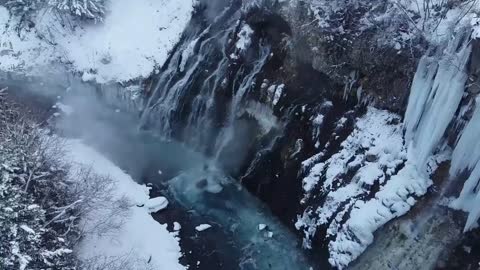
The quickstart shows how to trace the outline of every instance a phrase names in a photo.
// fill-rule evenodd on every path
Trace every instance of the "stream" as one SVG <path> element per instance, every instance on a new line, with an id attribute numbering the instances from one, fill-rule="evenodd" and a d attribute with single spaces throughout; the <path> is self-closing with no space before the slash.
<path id="1" fill-rule="evenodd" d="M 87 91 L 79 92 L 73 91 L 69 92 L 59 89 L 57 93 L 62 95 L 39 96 L 37 92 L 23 91 L 22 88 L 35 88 L 30 85 L 26 87 L 15 83 L 8 83 L 16 100 L 37 111 L 41 111 L 55 121 L 49 121 L 51 125 L 55 125 L 55 131 L 65 137 L 81 139 L 87 144 L 95 148 L 127 172 L 140 183 L 152 186 L 151 196 L 166 196 L 170 202 L 168 209 L 152 215 L 157 221 L 168 224 L 168 229 L 173 229 L 173 222 L 181 223 L 180 242 L 184 255 L 181 262 L 193 269 L 262 269 L 317 269 L 305 256 L 296 237 L 270 212 L 268 208 L 239 184 L 237 180 L 224 173 L 213 159 L 209 159 L 180 143 L 170 140 L 166 140 L 152 133 L 138 130 L 137 125 L 138 117 L 104 105 Z M 73 113 L 58 115 L 50 108 L 59 101 L 73 108 Z M 213 227 L 203 232 L 196 231 L 195 227 L 201 224 L 208 224 Z"/>

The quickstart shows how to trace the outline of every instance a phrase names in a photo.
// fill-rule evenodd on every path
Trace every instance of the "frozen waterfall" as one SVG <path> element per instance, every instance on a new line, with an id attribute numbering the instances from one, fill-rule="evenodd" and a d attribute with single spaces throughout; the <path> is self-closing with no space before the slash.
<path id="1" fill-rule="evenodd" d="M 410 150 L 418 160 L 418 168 L 424 170 L 428 159 L 443 143 L 442 139 L 448 127 L 455 119 L 455 115 L 461 104 L 462 98 L 466 97 L 467 67 L 471 52 L 471 39 L 462 34 L 451 40 L 441 57 L 426 55 L 421 59 L 413 82 L 407 110 L 405 116 L 406 141 L 410 143 Z M 461 132 L 460 137 L 456 143 L 452 156 L 450 172 L 450 179 L 458 178 L 460 174 L 466 172 L 470 173 L 458 198 L 449 205 L 453 208 L 463 210 L 469 214 L 465 227 L 465 232 L 477 226 L 477 222 L 480 217 L 480 144 L 478 137 L 480 130 L 480 107 L 477 106 L 472 117 Z M 480 103 L 480 97 L 476 97 L 475 105 Z"/>
<path id="2" fill-rule="evenodd" d="M 454 208 L 463 210 L 469 213 L 465 229 L 467 231 L 477 226 L 477 222 L 480 217 L 480 141 L 478 137 L 480 130 L 480 106 L 477 106 L 476 109 L 472 118 L 465 128 L 454 150 L 452 158 L 452 163 L 450 172 L 451 176 L 455 176 L 466 170 L 472 171 L 469 177 L 466 181 L 459 197 L 450 204 Z M 478 96 L 475 103 L 478 105 L 480 102 L 480 98 Z"/>
<path id="3" fill-rule="evenodd" d="M 426 55 L 421 59 L 413 81 L 407 109 L 405 116 L 406 139 L 410 146 L 410 151 L 414 151 L 417 161 L 417 165 L 420 170 L 425 170 L 427 160 L 437 147 L 454 116 L 457 109 L 462 99 L 467 79 L 466 69 L 466 65 L 469 59 L 471 47 L 468 41 L 458 37 L 450 41 L 442 56 L 434 55 L 432 56 Z"/>

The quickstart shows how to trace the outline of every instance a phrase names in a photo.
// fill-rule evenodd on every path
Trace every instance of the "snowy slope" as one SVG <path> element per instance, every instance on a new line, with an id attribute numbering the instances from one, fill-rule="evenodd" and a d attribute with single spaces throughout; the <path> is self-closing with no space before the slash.
<path id="1" fill-rule="evenodd" d="M 0 71 L 7 71 L 30 72 L 33 67 L 41 68 L 51 62 L 54 57 L 54 49 L 52 46 L 48 46 L 42 41 L 32 32 L 22 33 L 19 37 L 12 26 L 16 20 L 15 18 L 11 18 L 8 10 L 4 7 L 0 5 Z"/>
<path id="2" fill-rule="evenodd" d="M 103 23 L 86 25 L 81 27 L 62 27 L 52 12 L 48 11 L 37 18 L 35 31 L 21 33 L 23 38 L 19 38 L 12 24 L 8 24 L 10 17 L 6 9 L 0 5 L 0 29 L 2 33 L 0 40 L 0 69 L 4 71 L 15 71 L 32 73 L 39 72 L 38 68 L 58 61 L 68 63 L 68 67 L 74 71 L 83 73 L 86 80 L 95 80 L 100 83 L 113 81 L 121 82 L 143 77 L 147 77 L 166 61 L 169 52 L 179 40 L 182 33 L 191 16 L 193 9 L 191 0 L 184 1 L 164 0 L 114 0 L 109 2 L 107 8 L 108 12 Z M 19 18 L 12 18 L 13 22 Z"/>
<path id="3" fill-rule="evenodd" d="M 132 178 L 111 162 L 93 149 L 76 140 L 70 140 L 66 145 L 69 157 L 74 164 L 73 169 L 78 165 L 91 166 L 94 172 L 103 175 L 108 175 L 113 179 L 116 187 L 112 196 L 120 197 L 125 196 L 131 203 L 127 218 L 119 229 L 111 233 L 99 235 L 88 235 L 82 241 L 79 252 L 80 257 L 85 260 L 93 259 L 99 256 L 108 257 L 117 257 L 129 263 L 128 269 L 137 270 L 143 270 L 148 268 L 155 269 L 165 269 L 172 270 L 186 268 L 178 263 L 181 255 L 178 241 L 176 234 L 168 232 L 166 226 L 156 222 L 151 215 L 147 207 L 137 207 L 148 202 L 149 198 L 147 188 L 134 182 Z M 95 220 L 101 220 L 106 213 L 100 210 L 95 212 Z M 90 226 L 87 221 L 86 227 Z"/>
<path id="4" fill-rule="evenodd" d="M 322 29 L 328 30 L 328 33 L 339 34 L 345 34 L 353 28 L 360 32 L 377 29 L 385 29 L 377 42 L 390 46 L 398 50 L 406 49 L 416 37 L 421 36 L 434 45 L 440 45 L 447 42 L 454 29 L 460 28 L 464 25 L 473 24 L 478 24 L 478 13 L 480 6 L 477 1 L 456 1 L 434 0 L 427 1 L 409 0 L 358 0 L 354 1 L 340 0 L 336 1 L 324 0 L 309 0 L 309 10 L 315 18 L 314 22 Z M 357 14 L 358 23 L 353 27 L 349 25 L 350 21 L 346 19 L 347 9 Z M 339 20 L 343 15 L 345 20 Z M 338 22 L 347 23 L 342 25 Z"/>
<path id="5" fill-rule="evenodd" d="M 374 240 L 373 233 L 389 221 L 408 212 L 416 202 L 415 198 L 424 195 L 432 183 L 427 174 L 417 169 L 417 163 L 415 157 L 407 154 L 407 149 L 403 137 L 403 125 L 399 116 L 385 111 L 369 108 L 367 113 L 357 120 L 354 131 L 342 142 L 339 150 L 328 158 L 326 153 L 321 152 L 303 163 L 306 174 L 303 180 L 305 195 L 302 201 L 306 208 L 302 214 L 297 217 L 296 228 L 304 232 L 304 247 L 311 248 L 311 242 L 320 230 L 326 230 L 330 255 L 329 263 L 341 269 L 345 267 L 362 253 Z"/>
<path id="6" fill-rule="evenodd" d="M 190 0 L 183 1 L 165 0 L 117 0 L 110 1 L 109 12 L 103 24 L 89 26 L 77 33 L 59 39 L 60 45 L 64 48 L 68 59 L 73 62 L 73 68 L 78 71 L 86 72 L 99 82 L 116 81 L 125 81 L 139 77 L 148 77 L 156 67 L 161 66 L 165 61 L 169 52 L 178 41 L 184 29 L 190 18 L 193 7 Z M 96 73 L 88 72 L 92 68 Z"/>

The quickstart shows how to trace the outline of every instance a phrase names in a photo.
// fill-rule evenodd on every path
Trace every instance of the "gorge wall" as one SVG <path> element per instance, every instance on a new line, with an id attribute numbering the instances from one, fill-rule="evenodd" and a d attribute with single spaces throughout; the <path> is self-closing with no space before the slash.
<path id="1" fill-rule="evenodd" d="M 306 253 L 324 267 L 345 268 L 358 258 L 352 267 L 413 269 L 412 265 L 432 269 L 456 260 L 438 261 L 463 244 L 462 228 L 474 228 L 480 212 L 470 206 L 478 200 L 478 145 L 475 141 L 479 111 L 476 107 L 478 72 L 478 47 L 474 12 L 469 13 L 471 1 L 447 1 L 449 5 L 432 7 L 431 11 L 409 9 L 408 1 L 328 1 L 324 0 L 304 1 L 204 1 L 196 2 L 192 18 L 164 64 L 146 80 L 132 80 L 119 84 L 94 84 L 96 95 L 108 103 L 131 113 L 139 119 L 139 129 L 152 131 L 168 140 L 177 140 L 205 155 L 265 203 L 297 236 Z M 446 206 L 470 212 L 468 218 Z M 409 264 L 398 258 L 410 257 Z M 460 200 L 449 200 L 460 195 Z"/>

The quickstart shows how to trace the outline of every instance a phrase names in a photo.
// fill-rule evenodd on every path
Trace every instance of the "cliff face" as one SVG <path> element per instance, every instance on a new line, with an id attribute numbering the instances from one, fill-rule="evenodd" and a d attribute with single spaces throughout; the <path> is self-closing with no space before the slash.
<path id="1" fill-rule="evenodd" d="M 160 72 L 145 82 L 143 96 L 132 105 L 135 110 L 142 109 L 141 125 L 167 137 L 179 140 L 204 153 L 236 178 L 271 209 L 291 230 L 295 231 L 307 252 L 323 265 L 344 268 L 364 252 L 374 241 L 373 233 L 380 229 L 382 238 L 376 249 L 381 249 L 382 245 L 412 250 L 421 247 L 414 238 L 401 242 L 404 224 L 395 221 L 385 229 L 381 229 L 386 223 L 405 214 L 426 195 L 449 186 L 442 184 L 450 177 L 445 174 L 436 182 L 431 179 L 438 167 L 450 159 L 451 151 L 442 144 L 450 136 L 450 146 L 454 147 L 460 132 L 471 119 L 477 90 L 472 83 L 463 96 L 466 77 L 477 81 L 476 60 L 468 61 L 472 49 L 475 56 L 479 47 L 470 45 L 468 31 L 456 31 L 457 19 L 452 19 L 454 27 L 444 27 L 441 18 L 449 18 L 447 11 L 454 6 L 435 8 L 428 17 L 412 13 L 404 7 L 388 1 L 317 1 L 254 1 L 221 3 L 201 1 L 190 24 Z M 422 105 L 409 104 L 413 111 L 412 131 L 403 124 L 402 114 L 406 109 L 411 88 L 432 93 Z M 449 216 L 444 222 L 455 227 L 452 233 L 440 239 L 450 246 L 460 231 L 458 226 Z M 424 33 L 438 28 L 452 29 L 444 40 L 439 41 Z M 440 100 L 454 85 L 457 95 L 444 101 L 459 101 L 449 110 Z M 423 240 L 422 245 L 429 246 L 438 239 L 435 233 Z M 436 209 L 419 205 L 414 212 L 424 214 Z M 431 249 L 432 257 L 445 254 L 443 249 Z M 407 219 L 422 222 L 422 215 L 414 214 Z M 377 259 L 369 254 L 363 262 L 370 264 Z M 436 229 L 434 225 L 419 227 L 418 231 Z M 420 127 L 422 121 L 431 123 L 436 128 Z M 395 235 L 397 246 L 386 240 Z M 429 263 L 432 268 L 437 261 L 433 258 Z M 381 261 L 378 265 L 388 265 L 390 261 Z M 411 149 L 410 144 L 418 144 L 418 149 Z M 127 94 L 120 99 L 131 99 Z"/>
<path id="2" fill-rule="evenodd" d="M 51 37 L 63 42 L 41 45 L 49 60 L 39 59 L 43 63 L 58 63 L 63 72 L 64 64 L 82 75 L 82 79 L 66 77 L 53 83 L 63 84 L 58 88 L 77 88 L 91 92 L 120 111 L 132 113 L 135 124 L 167 140 L 176 140 L 199 153 L 206 172 L 210 164 L 234 178 L 266 204 L 297 237 L 298 243 L 323 268 L 345 268 L 355 261 L 354 269 L 397 267 L 401 269 L 412 269 L 413 265 L 434 268 L 438 257 L 446 257 L 450 248 L 461 235 L 465 217 L 455 215 L 446 205 L 469 212 L 467 228 L 473 227 L 480 212 L 468 203 L 477 198 L 480 167 L 479 145 L 476 141 L 480 111 L 477 107 L 480 80 L 477 6 L 475 0 L 416 1 L 412 0 L 249 0 L 199 0 L 192 6 L 187 2 L 172 1 L 170 6 L 153 8 L 146 2 L 131 18 L 156 17 L 161 9 L 164 21 L 139 34 L 135 29 L 130 29 L 133 44 L 116 43 L 124 38 L 123 29 L 130 25 L 123 20 L 123 13 L 136 5 L 121 7 L 115 3 L 116 16 L 101 26 L 80 28 L 65 39 L 61 31 Z M 37 65 L 34 55 L 17 53 L 14 44 L 26 45 L 15 35 L 4 35 L 14 41 L 8 50 L 0 51 L 0 67 L 9 63 L 3 59 L 18 60 L 7 71 L 23 66 Z M 198 192 L 209 180 L 201 180 L 196 186 L 187 178 L 177 188 L 178 196 L 208 212 L 218 206 L 184 194 L 184 185 Z M 257 234 L 256 225 L 250 214 L 241 218 L 250 222 L 242 235 Z M 92 63 L 83 57 L 88 50 L 96 52 L 99 47 L 110 58 L 97 55 Z M 233 202 L 239 193 L 221 194 L 221 181 L 215 188 L 221 195 L 215 198 Z M 236 203 L 248 209 L 245 213 L 255 213 L 256 204 Z M 89 46 L 91 37 L 99 37 L 101 47 Z M 444 197 L 457 197 L 467 177 L 460 200 L 448 201 Z M 58 61 L 58 49 L 72 55 Z M 28 37 L 35 41 L 43 31 L 30 32 Z M 238 226 L 227 216 L 229 226 Z M 92 90 L 84 85 L 86 80 L 91 82 Z M 168 162 L 173 167 L 183 160 Z M 217 213 L 213 219 L 226 219 Z M 457 263 L 454 257 L 445 264 Z M 242 207 L 230 207 L 242 213 Z"/>
<path id="3" fill-rule="evenodd" d="M 417 61 L 425 50 L 426 44 L 421 35 L 415 34 L 416 30 L 396 8 L 396 6 L 388 1 L 336 1 L 316 1 L 292 1 L 277 5 L 277 10 L 293 29 L 290 50 L 292 60 L 310 65 L 314 69 L 324 74 L 337 83 L 345 87 L 345 96 L 355 98 L 358 88 L 362 101 L 373 103 L 376 107 L 401 112 L 405 104 L 405 99 L 408 95 L 409 86 L 414 74 Z"/>

